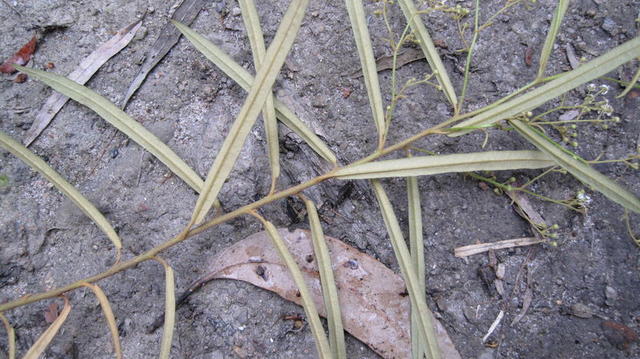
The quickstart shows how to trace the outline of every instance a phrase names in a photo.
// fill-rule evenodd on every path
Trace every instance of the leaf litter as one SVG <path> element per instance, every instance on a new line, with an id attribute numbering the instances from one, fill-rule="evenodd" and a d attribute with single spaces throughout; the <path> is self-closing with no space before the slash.
<path id="1" fill-rule="evenodd" d="M 18 71 L 13 65 L 15 64 L 20 65 L 24 65 L 28 63 L 36 49 L 37 37 L 33 36 L 31 40 L 28 42 L 21 48 L 12 56 L 6 60 L 4 62 L 0 67 L 0 72 L 7 74 L 12 74 Z"/>
<path id="2" fill-rule="evenodd" d="M 334 238 L 325 236 L 331 258 L 345 330 L 368 346 L 384 358 L 411 358 L 411 348 L 409 324 L 410 304 L 402 278 L 377 260 Z M 271 243 L 266 232 L 259 232 L 244 239 L 224 250 L 211 259 L 207 274 L 194 282 L 180 298 L 180 302 L 212 279 L 232 279 L 244 281 L 273 292 L 290 301 L 300 305 L 299 292 L 292 279 L 288 269 L 281 260 L 276 250 Z M 301 270 L 321 316 L 326 316 L 316 258 L 314 254 L 310 231 L 300 229 L 290 232 L 285 228 L 279 228 L 279 232 Z M 436 334 L 443 358 L 461 358 L 444 327 L 436 320 Z"/>
<path id="3" fill-rule="evenodd" d="M 102 66 L 112 57 L 128 45 L 141 25 L 140 20 L 121 29 L 110 39 L 84 59 L 73 72 L 68 75 L 68 78 L 82 85 L 86 83 L 97 71 Z M 42 132 L 48 125 L 68 100 L 68 97 L 58 92 L 54 92 L 47 100 L 37 115 L 35 120 L 27 132 L 23 142 L 25 146 L 29 146 Z M 46 67 L 50 69 L 52 66 L 47 63 Z"/>

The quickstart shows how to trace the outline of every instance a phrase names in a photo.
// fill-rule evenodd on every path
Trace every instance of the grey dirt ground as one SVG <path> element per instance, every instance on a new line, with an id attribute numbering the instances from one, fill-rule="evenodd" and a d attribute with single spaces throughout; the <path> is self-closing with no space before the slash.
<path id="1" fill-rule="evenodd" d="M 640 331 L 640 256 L 621 219 L 624 209 L 566 175 L 555 173 L 537 182 L 534 191 L 565 200 L 583 188 L 590 199 L 586 215 L 546 202 L 530 200 L 549 224 L 559 224 L 557 247 L 546 244 L 496 252 L 497 262 L 505 265 L 503 297 L 488 287 L 480 274 L 490 261 L 486 253 L 463 260 L 453 256 L 453 249 L 462 245 L 531 236 L 531 228 L 514 210 L 509 199 L 482 188 L 476 180 L 457 174 L 421 178 L 428 304 L 447 329 L 463 358 L 640 358 L 638 343 L 623 349 L 620 334 L 601 325 L 607 319 Z M 69 102 L 31 148 L 93 201 L 113 223 L 124 242 L 124 258 L 130 258 L 174 236 L 187 223 L 197 195 L 163 166 L 85 107 Z M 57 287 L 107 269 L 114 253 L 107 238 L 49 183 L 7 152 L 0 151 L 0 174 L 9 180 L 0 189 L 0 302 Z M 297 39 L 275 86 L 275 93 L 327 142 L 345 164 L 369 154 L 375 148 L 375 132 L 362 79 L 349 77 L 360 65 L 343 1 L 312 1 Z M 143 27 L 130 45 L 114 57 L 87 84 L 116 103 L 121 100 L 143 57 L 166 22 L 173 2 L 150 0 L 6 1 L 0 3 L 0 59 L 6 59 L 34 35 L 34 25 L 51 25 L 53 30 L 43 35 L 30 65 L 41 69 L 48 61 L 55 64 L 54 72 L 65 75 L 115 31 L 143 17 Z M 156 134 L 201 175 L 205 176 L 246 94 L 183 39 L 153 71 L 128 106 L 127 113 Z M 309 329 L 295 330 L 285 316 L 305 312 L 274 294 L 241 282 L 219 281 L 207 285 L 178 310 L 172 356 L 178 358 L 313 358 L 315 346 Z M 525 1 L 503 13 L 479 36 L 466 105 L 469 110 L 489 104 L 533 79 L 555 0 Z M 572 47 L 579 58 L 591 59 L 636 36 L 640 4 L 637 0 L 576 0 L 571 3 L 550 62 L 548 74 L 570 70 L 565 48 Z M 146 328 L 164 308 L 164 277 L 161 265 L 146 263 L 100 282 L 114 308 L 126 358 L 152 358 L 158 355 L 161 332 L 148 333 Z M 380 215 L 367 183 L 356 182 L 356 190 L 327 217 L 326 232 L 365 252 L 397 271 L 397 264 Z M 110 339 L 100 308 L 90 291 L 78 290 L 69 294 L 74 310 L 46 353 L 47 358 L 111 358 Z M 580 126 L 577 153 L 586 158 L 616 159 L 637 153 L 640 130 L 637 94 L 616 100 L 620 88 L 613 83 L 607 97 L 621 121 L 605 130 L 595 125 Z M 218 226 L 167 251 L 164 256 L 175 269 L 178 291 L 203 274 L 210 259 L 227 246 L 262 229 L 254 219 L 244 217 Z M 232 210 L 267 194 L 270 182 L 262 125 L 256 125 L 220 197 L 224 210 Z M 191 27 L 220 46 L 248 70 L 253 71 L 251 51 L 236 1 L 208 1 Z M 21 141 L 51 90 L 35 79 L 19 84 L 6 74 L 0 78 L 0 130 Z M 395 142 L 448 118 L 452 113 L 443 95 L 430 86 L 413 88 L 397 110 L 389 141 Z M 424 16 L 458 92 L 461 87 L 465 56 L 455 20 L 444 13 Z M 281 131 L 283 175 L 278 188 L 285 188 L 315 175 L 302 142 L 283 127 Z M 5 313 L 17 331 L 19 352 L 23 353 L 47 326 L 43 313 L 52 301 L 43 301 Z M 482 151 L 483 134 L 479 133 L 454 139 L 435 136 L 416 145 L 440 153 Z M 257 1 L 267 43 L 271 40 L 288 2 Z M 596 167 L 636 194 L 640 194 L 638 171 L 617 162 Z M 366 2 L 376 56 L 389 55 L 386 26 L 373 12 L 380 4 Z M 525 141 L 513 134 L 492 129 L 485 150 L 531 149 Z M 308 226 L 291 220 L 283 201 L 265 207 L 262 213 L 278 226 Z M 404 226 L 406 221 L 404 181 L 384 181 Z M 306 193 L 319 202 L 334 201 L 344 183 L 331 181 Z M 376 358 L 376 354 L 354 338 L 347 337 L 349 358 Z M 423 60 L 401 67 L 399 78 L 420 77 L 430 70 Z M 505 0 L 481 1 L 483 20 L 503 6 Z M 536 170 L 496 174 L 503 181 L 512 176 L 523 182 L 539 174 Z M 501 309 L 506 315 L 487 343 L 481 341 Z M 390 12 L 391 26 L 399 33 L 405 22 L 395 5 Z M 565 103 L 578 104 L 587 93 L 583 86 L 567 95 Z M 638 64 L 628 64 L 609 75 L 629 79 Z M 532 302 L 518 323 L 511 323 L 521 311 L 528 291 Z M 387 101 L 390 73 L 379 73 Z M 473 1 L 449 1 L 445 3 L 472 9 Z M 0 335 L 0 358 L 6 355 L 6 335 Z M 532 67 L 525 62 L 527 51 L 534 55 Z M 638 232 L 637 214 L 631 221 Z M 21 16 L 6 6 L 12 4 Z"/>

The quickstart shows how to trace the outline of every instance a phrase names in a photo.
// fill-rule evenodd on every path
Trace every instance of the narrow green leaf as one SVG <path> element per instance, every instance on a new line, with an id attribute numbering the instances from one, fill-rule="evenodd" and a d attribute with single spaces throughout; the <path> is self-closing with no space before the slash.
<path id="1" fill-rule="evenodd" d="M 6 317 L 1 313 L 0 314 L 0 320 L 2 320 L 4 326 L 7 333 L 8 351 L 8 359 L 15 359 L 16 348 L 15 337 L 15 331 Z"/>
<path id="2" fill-rule="evenodd" d="M 636 72 L 631 80 L 628 84 L 624 91 L 617 96 L 615 97 L 617 98 L 621 98 L 627 95 L 634 87 L 637 88 L 639 87 L 636 84 L 640 78 L 640 66 L 639 66 Z"/>
<path id="3" fill-rule="evenodd" d="M 448 73 L 441 60 L 439 55 L 426 27 L 422 21 L 415 5 L 412 0 L 399 0 L 398 2 L 407 21 L 410 25 L 422 49 L 429 64 L 434 72 L 439 83 L 442 87 L 446 97 L 454 108 L 457 106 L 457 98 L 452 84 L 449 78 Z"/>
<path id="4" fill-rule="evenodd" d="M 511 170 L 516 169 L 535 169 L 553 166 L 555 163 L 542 152 L 534 151 L 489 151 L 483 152 L 453 154 L 404 158 L 359 164 L 342 168 L 335 172 L 335 177 L 342 179 L 363 179 L 430 175 L 454 172 Z"/>
<path id="5" fill-rule="evenodd" d="M 312 296 L 305 282 L 302 273 L 278 232 L 274 225 L 257 214 L 254 214 L 263 224 L 281 258 L 286 265 L 290 272 L 296 285 L 300 292 L 302 304 L 306 314 L 308 322 L 315 340 L 317 350 L 320 358 L 332 358 L 331 350 Z"/>
<path id="6" fill-rule="evenodd" d="M 270 192 L 274 192 L 277 179 L 280 174 L 279 151 L 278 132 L 277 121 L 272 91 L 270 91 L 265 103 L 262 111 L 267 142 L 268 152 L 272 173 L 272 182 Z M 257 72 L 263 62 L 266 50 L 265 48 L 263 34 L 261 29 L 258 15 L 253 0 L 239 0 L 242 15 L 249 39 L 253 55 L 254 63 Z"/>
<path id="7" fill-rule="evenodd" d="M 271 93 L 271 88 L 277 76 L 294 41 L 301 24 L 309 0 L 295 0 L 291 3 L 265 56 L 265 61 L 258 71 L 254 82 L 246 100 L 228 134 L 206 178 L 204 187 L 197 201 L 193 214 L 194 223 L 200 223 L 204 218 L 215 201 L 217 196 L 233 167 L 247 136 L 256 120 L 267 98 Z"/>
<path id="8" fill-rule="evenodd" d="M 43 82 L 57 91 L 88 107 L 101 117 L 151 153 L 167 166 L 170 170 L 187 183 L 190 187 L 199 192 L 203 184 L 202 179 L 181 159 L 166 145 L 140 124 L 116 106 L 100 95 L 87 87 L 78 84 L 62 76 L 31 68 L 17 67 L 21 71 Z"/>
<path id="9" fill-rule="evenodd" d="M 71 306 L 67 298 L 63 295 L 64 302 L 64 306 L 62 310 L 54 321 L 30 348 L 23 358 L 24 359 L 35 359 L 39 358 L 49 344 L 53 339 L 68 316 L 71 310 Z"/>
<path id="10" fill-rule="evenodd" d="M 345 0 L 360 60 L 363 73 L 363 77 L 368 94 L 371 109 L 374 121 L 378 131 L 378 146 L 383 146 L 386 130 L 384 108 L 378 78 L 376 63 L 367 24 L 364 8 L 361 0 Z"/>
<path id="11" fill-rule="evenodd" d="M 424 299 L 424 292 L 422 291 L 412 264 L 411 256 L 405 242 L 398 222 L 388 197 L 382 186 L 378 180 L 372 180 L 371 182 L 378 201 L 392 246 L 410 297 L 412 311 L 416 309 L 419 328 L 419 333 L 424 333 L 423 341 L 427 344 L 430 359 L 440 359 L 440 352 L 435 333 L 432 315 Z"/>
<path id="12" fill-rule="evenodd" d="M 160 359 L 169 359 L 172 344 L 172 340 L 175 324 L 175 311 L 176 307 L 175 296 L 175 283 L 173 270 L 166 261 L 159 257 L 154 257 L 154 259 L 163 265 L 165 272 L 165 308 L 163 332 L 162 340 L 160 350 Z"/>
<path id="13" fill-rule="evenodd" d="M 544 78 L 544 74 L 547 66 L 548 60 L 552 52 L 554 43 L 560 28 L 562 21 L 567 9 L 569 4 L 569 0 L 559 0 L 548 32 L 541 54 L 539 65 L 538 73 L 536 79 L 540 79 Z"/>
<path id="14" fill-rule="evenodd" d="M 332 358 L 342 359 L 346 358 L 346 348 L 344 338 L 344 332 L 338 295 L 338 291 L 334 278 L 329 250 L 323 232 L 315 205 L 311 200 L 305 198 L 305 203 L 308 215 L 312 238 L 315 256 L 317 260 L 324 302 L 326 309 L 329 333 L 329 342 L 332 353 Z"/>
<path id="15" fill-rule="evenodd" d="M 422 227 L 422 220 L 421 203 L 417 177 L 407 177 L 408 216 L 409 226 L 409 239 L 412 263 L 418 283 L 418 288 L 419 300 L 426 301 L 424 294 L 426 290 L 425 285 L 425 273 L 424 250 Z M 418 309 L 412 306 L 411 315 L 411 331 L 412 357 L 416 359 L 421 359 L 424 357 L 425 347 L 428 343 L 423 342 L 424 334 L 420 329 L 420 322 Z"/>
<path id="16" fill-rule="evenodd" d="M 99 302 L 108 325 L 111 334 L 114 352 L 115 357 L 119 359 L 123 357 L 119 338 L 118 329 L 115 318 L 108 299 L 104 293 L 101 288 L 96 285 L 89 283 L 84 283 L 83 285 L 88 288 L 92 290 Z"/>
<path id="17" fill-rule="evenodd" d="M 183 24 L 177 22 L 173 22 L 178 29 L 200 52 L 217 66 L 240 86 L 247 91 L 251 88 L 255 80 L 251 74 L 245 69 L 236 63 L 231 57 L 210 41 L 195 32 Z M 290 110 L 279 100 L 274 99 L 274 103 L 278 119 L 286 126 L 292 130 L 297 134 L 317 153 L 322 157 L 333 164 L 337 162 L 335 155 L 317 135 L 310 129 Z"/>
<path id="18" fill-rule="evenodd" d="M 562 74 L 556 79 L 527 93 L 492 108 L 454 126 L 452 128 L 475 126 L 491 124 L 534 109 L 550 100 L 563 94 L 581 85 L 606 74 L 621 65 L 640 55 L 640 37 L 637 37 L 609 51 L 605 54 L 571 71 Z M 465 134 L 471 131 L 460 131 L 448 135 L 454 137 Z"/>
<path id="19" fill-rule="evenodd" d="M 26 163 L 33 169 L 39 172 L 53 184 L 61 192 L 67 197 L 87 215 L 107 236 L 111 241 L 116 249 L 116 255 L 118 259 L 122 247 L 120 239 L 111 225 L 108 221 L 93 204 L 86 199 L 79 191 L 39 157 L 33 153 L 28 149 L 2 132 L 0 132 L 0 147 L 4 148 Z"/>
<path id="20" fill-rule="evenodd" d="M 515 120 L 510 122 L 518 132 L 522 136 L 534 145 L 540 150 L 544 152 L 559 165 L 564 168 L 575 177 L 585 184 L 600 192 L 611 200 L 636 213 L 640 213 L 640 200 L 635 195 L 594 169 L 590 166 L 579 159 L 573 157 L 569 154 L 561 149 L 560 146 L 541 134 L 536 130 L 527 124 L 520 121 Z"/>

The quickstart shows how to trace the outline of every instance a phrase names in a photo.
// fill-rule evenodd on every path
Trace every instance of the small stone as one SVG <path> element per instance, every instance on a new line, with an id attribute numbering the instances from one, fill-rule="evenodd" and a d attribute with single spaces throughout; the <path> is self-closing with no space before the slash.
<path id="1" fill-rule="evenodd" d="M 141 26 L 136 33 L 133 39 L 134 41 L 138 41 L 142 40 L 147 36 L 148 32 L 147 28 L 143 26 Z"/>
<path id="2" fill-rule="evenodd" d="M 232 7 L 231 14 L 234 16 L 239 16 L 241 13 L 241 9 L 238 7 L 234 7 L 233 9 Z"/>
<path id="3" fill-rule="evenodd" d="M 320 95 L 316 96 L 315 96 L 312 101 L 312 106 L 318 108 L 323 108 L 327 106 L 327 102 L 325 97 Z"/>
<path id="4" fill-rule="evenodd" d="M 593 311 L 586 305 L 581 303 L 577 303 L 571 306 L 571 314 L 577 317 L 581 318 L 588 319 L 593 317 Z"/>
<path id="5" fill-rule="evenodd" d="M 606 18 L 605 18 L 601 27 L 604 30 L 612 36 L 616 36 L 619 32 L 619 27 L 615 21 L 608 17 Z"/>
<path id="6" fill-rule="evenodd" d="M 503 264 L 505 263 L 501 263 L 497 265 L 496 273 L 496 277 L 499 279 L 504 279 L 504 277 L 506 273 L 506 266 Z"/>
<path id="7" fill-rule="evenodd" d="M 605 295 L 606 299 L 605 302 L 608 306 L 612 306 L 614 304 L 618 297 L 617 291 L 612 287 L 606 285 L 605 290 Z"/>

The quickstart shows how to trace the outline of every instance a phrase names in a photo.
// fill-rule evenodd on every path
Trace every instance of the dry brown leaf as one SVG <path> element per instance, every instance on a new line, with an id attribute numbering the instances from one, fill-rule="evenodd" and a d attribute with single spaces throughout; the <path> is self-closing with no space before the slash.
<path id="1" fill-rule="evenodd" d="M 402 278 L 373 258 L 334 238 L 325 237 L 331 255 L 345 329 L 384 358 L 409 358 L 411 348 L 409 332 L 409 320 L 410 304 Z M 208 275 L 200 281 L 214 279 L 233 279 L 245 281 L 276 293 L 287 300 L 300 304 L 298 291 L 287 269 L 281 261 L 266 232 L 259 232 L 239 242 L 220 253 L 212 260 Z M 322 298 L 319 276 L 309 231 L 299 229 L 291 232 L 282 227 L 279 232 L 303 273 L 319 312 L 323 317 L 326 313 Z M 436 331 L 443 358 L 461 358 L 443 326 L 437 321 Z"/>
<path id="2" fill-rule="evenodd" d="M 76 69 L 66 77 L 80 84 L 85 84 L 102 65 L 112 57 L 123 49 L 133 38 L 143 22 L 137 21 L 121 29 L 110 39 L 84 59 L 80 63 Z M 29 129 L 23 142 L 24 146 L 28 146 L 34 141 L 53 119 L 69 98 L 58 92 L 54 92 L 47 100 L 37 115 L 35 120 Z M 49 64 L 53 65 L 50 61 L 46 67 L 50 69 Z"/>
<path id="3" fill-rule="evenodd" d="M 44 311 L 44 313 L 45 321 L 49 324 L 53 323 L 58 317 L 59 313 L 58 309 L 58 305 L 54 302 L 52 302 Z"/>

